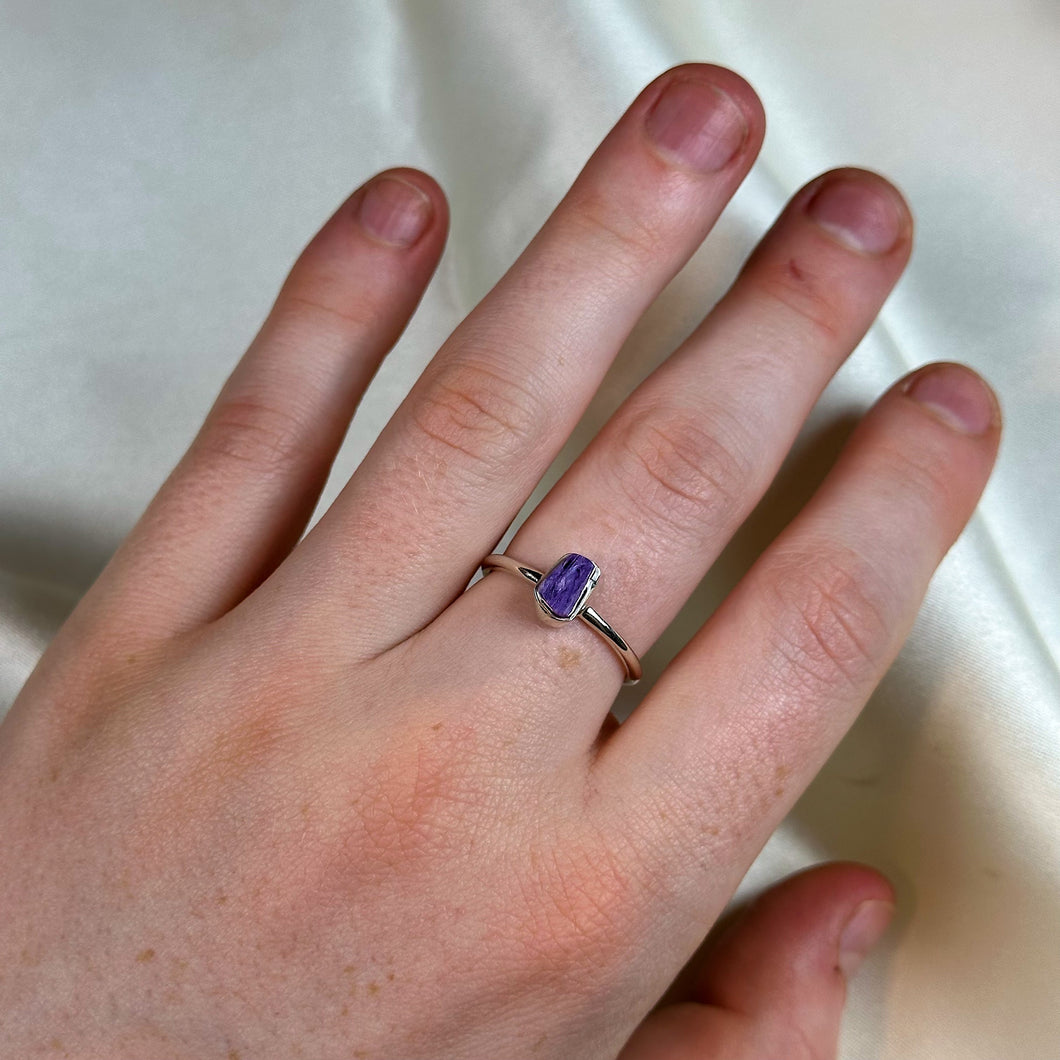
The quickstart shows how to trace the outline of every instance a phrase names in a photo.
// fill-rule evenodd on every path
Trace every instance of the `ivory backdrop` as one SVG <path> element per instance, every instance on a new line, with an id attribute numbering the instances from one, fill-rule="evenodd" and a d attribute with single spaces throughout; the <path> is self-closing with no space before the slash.
<path id="1" fill-rule="evenodd" d="M 788 196 L 814 174 L 841 163 L 868 166 L 891 176 L 910 199 L 919 229 L 912 263 L 874 328 L 828 390 L 777 485 L 648 662 L 648 681 L 808 493 L 856 416 L 901 372 L 931 359 L 960 359 L 982 371 L 998 388 L 1008 423 L 998 468 L 977 516 L 938 574 L 909 644 L 852 731 L 752 867 L 740 895 L 810 862 L 848 856 L 877 865 L 898 884 L 897 926 L 852 986 L 841 1055 L 874 1060 L 1054 1060 L 1060 1056 L 1060 533 L 1058 402 L 1060 395 L 1060 100 L 1060 8 L 1040 0 L 821 0 L 712 3 L 683 0 L 226 0 L 0 0 L 0 696 L 6 708 L 64 614 L 91 581 L 181 452 L 233 362 L 252 337 L 295 254 L 340 201 L 372 172 L 398 163 L 425 167 L 446 189 L 454 214 L 449 247 L 414 324 L 375 381 L 339 460 L 325 500 L 329 502 L 441 339 L 509 265 L 636 91 L 668 66 L 686 60 L 718 61 L 743 73 L 764 99 L 769 126 L 762 155 L 716 231 L 633 335 L 557 471 L 618 401 L 710 307 Z"/>

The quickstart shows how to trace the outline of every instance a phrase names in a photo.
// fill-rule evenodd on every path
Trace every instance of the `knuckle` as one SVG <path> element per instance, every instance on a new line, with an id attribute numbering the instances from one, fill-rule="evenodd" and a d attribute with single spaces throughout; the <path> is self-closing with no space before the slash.
<path id="1" fill-rule="evenodd" d="M 594 268 L 619 276 L 639 275 L 645 263 L 658 260 L 665 249 L 662 228 L 657 217 L 652 214 L 626 208 L 615 201 L 613 195 L 594 191 L 582 192 L 574 202 L 570 215 L 576 234 L 587 239 L 594 250 L 600 248 L 603 253 L 594 259 Z M 584 261 L 585 247 L 583 238 L 576 241 L 576 255 Z"/>
<path id="2" fill-rule="evenodd" d="M 840 684 L 861 691 L 868 680 L 875 680 L 890 646 L 889 593 L 880 576 L 865 559 L 850 550 L 837 550 L 826 556 L 798 554 L 787 555 L 767 576 L 772 599 L 772 613 L 769 623 L 773 647 L 780 656 L 778 676 L 786 685 L 793 681 L 814 695 Z"/>
<path id="3" fill-rule="evenodd" d="M 224 398 L 216 406 L 199 440 L 198 449 L 225 463 L 234 463 L 265 475 L 283 475 L 299 469 L 310 454 L 309 440 L 302 420 L 295 412 L 265 398 L 253 395 L 244 395 L 237 398 Z"/>
<path id="4" fill-rule="evenodd" d="M 762 268 L 755 281 L 758 292 L 766 301 L 777 304 L 786 316 L 791 316 L 810 328 L 811 332 L 832 344 L 842 342 L 844 330 L 843 326 L 846 310 L 839 295 L 839 284 L 826 282 L 804 261 L 789 257 L 777 262 L 771 262 Z"/>
<path id="5" fill-rule="evenodd" d="M 616 439 L 614 473 L 625 495 L 651 522 L 662 526 L 668 532 L 698 538 L 706 525 L 720 525 L 729 521 L 740 508 L 744 489 L 752 473 L 743 449 L 732 441 L 732 432 L 719 429 L 716 417 L 713 421 L 688 410 L 661 410 L 653 407 L 634 414 L 620 427 Z"/>
<path id="6" fill-rule="evenodd" d="M 437 449 L 446 462 L 455 459 L 486 475 L 508 469 L 511 462 L 536 446 L 547 434 L 549 420 L 544 403 L 524 386 L 482 363 L 466 360 L 448 365 L 437 372 L 413 407 L 411 416 L 413 425 L 427 443 Z"/>
<path id="7" fill-rule="evenodd" d="M 297 291 L 288 291 L 278 303 L 274 311 L 274 325 L 280 333 L 289 332 L 296 341 L 303 342 L 308 329 L 315 335 L 319 335 L 321 326 L 326 328 L 337 327 L 344 333 L 362 331 L 366 332 L 378 323 L 379 311 L 370 298 L 332 298 L 326 289 L 316 289 L 305 285 Z"/>
<path id="8" fill-rule="evenodd" d="M 885 476 L 891 480 L 893 492 L 904 504 L 911 505 L 927 517 L 927 521 L 931 522 L 938 507 L 940 498 L 946 496 L 949 486 L 946 464 L 936 456 L 915 445 L 886 445 L 880 452 L 886 469 Z"/>

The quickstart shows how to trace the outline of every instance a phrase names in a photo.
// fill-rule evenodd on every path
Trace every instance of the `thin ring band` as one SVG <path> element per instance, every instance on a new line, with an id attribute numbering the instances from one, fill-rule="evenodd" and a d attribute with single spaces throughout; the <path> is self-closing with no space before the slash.
<path id="1" fill-rule="evenodd" d="M 642 678 L 642 667 L 638 656 L 623 638 L 591 607 L 585 607 L 577 616 L 601 636 L 622 662 L 626 675 L 624 684 L 635 684 Z M 491 554 L 482 561 L 481 567 L 484 576 L 494 569 L 503 570 L 522 578 L 536 586 L 544 576 L 542 572 L 519 562 L 504 554 Z"/>

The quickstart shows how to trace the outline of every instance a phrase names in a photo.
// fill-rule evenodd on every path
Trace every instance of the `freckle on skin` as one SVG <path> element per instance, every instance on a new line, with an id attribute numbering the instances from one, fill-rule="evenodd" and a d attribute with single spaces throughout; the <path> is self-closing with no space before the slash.
<path id="1" fill-rule="evenodd" d="M 443 722 L 438 722 L 431 727 L 433 732 L 434 731 L 436 732 L 441 730 L 443 726 Z"/>
<path id="2" fill-rule="evenodd" d="M 152 961 L 156 956 L 154 949 L 148 948 L 139 953 L 136 959 L 140 963 Z"/>
<path id="3" fill-rule="evenodd" d="M 390 981 L 394 981 L 395 977 L 395 973 L 393 972 L 388 972 L 387 975 L 387 980 Z"/>
<path id="4" fill-rule="evenodd" d="M 578 666 L 582 657 L 581 652 L 568 646 L 563 646 L 559 652 L 558 659 L 560 668 L 564 670 L 568 670 Z"/>
<path id="5" fill-rule="evenodd" d="M 379 993 L 380 988 L 379 984 L 375 982 L 371 982 L 368 986 L 368 990 L 371 995 L 375 995 Z"/>
<path id="6" fill-rule="evenodd" d="M 356 967 L 352 964 L 350 965 L 344 966 L 343 970 L 344 974 L 352 974 L 356 971 Z"/>
<path id="7" fill-rule="evenodd" d="M 782 782 L 790 775 L 791 770 L 786 764 L 778 764 L 775 769 L 775 780 L 778 782 L 774 789 L 774 796 L 779 797 L 785 792 L 785 786 Z"/>

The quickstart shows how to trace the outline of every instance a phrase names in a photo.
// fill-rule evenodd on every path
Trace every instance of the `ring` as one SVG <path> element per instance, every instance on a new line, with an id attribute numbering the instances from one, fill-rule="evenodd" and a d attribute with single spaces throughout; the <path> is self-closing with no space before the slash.
<path id="1" fill-rule="evenodd" d="M 636 684 L 642 676 L 641 663 L 637 655 L 620 635 L 592 608 L 588 606 L 588 599 L 600 576 L 600 570 L 593 561 L 577 553 L 567 553 L 545 574 L 504 554 L 491 554 L 480 564 L 484 576 L 493 570 L 505 570 L 530 582 L 535 586 L 534 595 L 541 617 L 550 625 L 559 626 L 579 618 L 599 634 L 618 656 L 626 672 L 625 684 Z"/>

